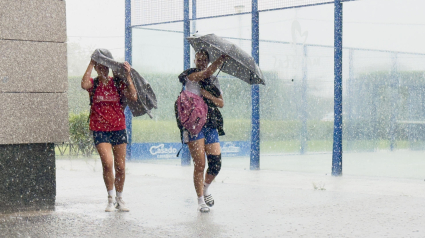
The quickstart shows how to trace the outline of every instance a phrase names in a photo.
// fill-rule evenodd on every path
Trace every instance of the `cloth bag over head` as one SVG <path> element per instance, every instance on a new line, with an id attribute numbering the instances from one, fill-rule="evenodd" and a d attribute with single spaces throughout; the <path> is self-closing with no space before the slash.
<path id="1" fill-rule="evenodd" d="M 137 101 L 131 101 L 124 97 L 122 101 L 123 101 L 124 107 L 128 106 L 134 117 L 143 116 L 141 115 L 148 114 L 152 119 L 151 111 L 153 108 L 157 109 L 157 102 L 155 94 L 152 89 L 149 83 L 133 68 L 131 68 L 131 77 L 138 95 Z M 96 49 L 90 58 L 95 62 L 106 66 L 112 70 L 114 76 L 126 84 L 128 84 L 125 74 L 126 71 L 123 63 L 114 60 L 109 50 L 105 49 Z"/>

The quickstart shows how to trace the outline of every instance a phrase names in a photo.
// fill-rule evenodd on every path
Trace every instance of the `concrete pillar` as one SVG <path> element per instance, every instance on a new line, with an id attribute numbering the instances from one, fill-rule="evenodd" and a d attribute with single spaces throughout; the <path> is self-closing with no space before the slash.
<path id="1" fill-rule="evenodd" d="M 59 0 L 40 0 L 22 1 L 0 0 L 0 151 L 0 212 L 27 210 L 46 208 L 54 209 L 56 192 L 54 143 L 67 141 L 69 137 L 68 120 L 67 82 L 66 11 L 65 1 Z"/>

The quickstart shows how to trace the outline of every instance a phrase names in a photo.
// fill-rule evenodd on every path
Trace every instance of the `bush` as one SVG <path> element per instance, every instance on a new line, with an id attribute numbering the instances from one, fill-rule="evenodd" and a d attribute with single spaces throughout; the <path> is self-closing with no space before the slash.
<path id="1" fill-rule="evenodd" d="M 78 148 L 83 154 L 87 156 L 91 155 L 94 149 L 94 143 L 91 131 L 89 129 L 89 125 L 88 121 L 89 113 L 87 112 L 83 112 L 79 114 L 74 114 L 70 113 L 69 117 L 69 121 L 70 141 L 71 143 L 78 146 Z"/>

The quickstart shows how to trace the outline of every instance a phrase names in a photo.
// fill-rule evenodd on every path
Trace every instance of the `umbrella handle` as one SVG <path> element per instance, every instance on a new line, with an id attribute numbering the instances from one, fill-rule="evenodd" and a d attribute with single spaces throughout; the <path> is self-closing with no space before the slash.
<path id="1" fill-rule="evenodd" d="M 215 77 L 218 78 L 218 76 L 224 66 L 227 62 L 225 61 L 220 68 L 219 71 Z"/>

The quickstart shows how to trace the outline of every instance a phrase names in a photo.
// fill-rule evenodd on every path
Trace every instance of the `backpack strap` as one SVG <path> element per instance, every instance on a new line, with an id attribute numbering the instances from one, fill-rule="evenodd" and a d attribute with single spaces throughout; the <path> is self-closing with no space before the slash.
<path id="1" fill-rule="evenodd" d="M 182 143 L 182 147 L 181 147 L 176 155 L 176 157 L 179 157 L 179 155 L 181 151 L 183 148 L 183 141 Z"/>
<path id="2" fill-rule="evenodd" d="M 122 95 L 121 88 L 119 82 L 120 84 L 120 79 L 118 77 L 114 77 L 113 80 L 115 86 L 117 90 L 118 94 L 120 98 L 120 104 L 123 105 L 124 103 Z"/>

